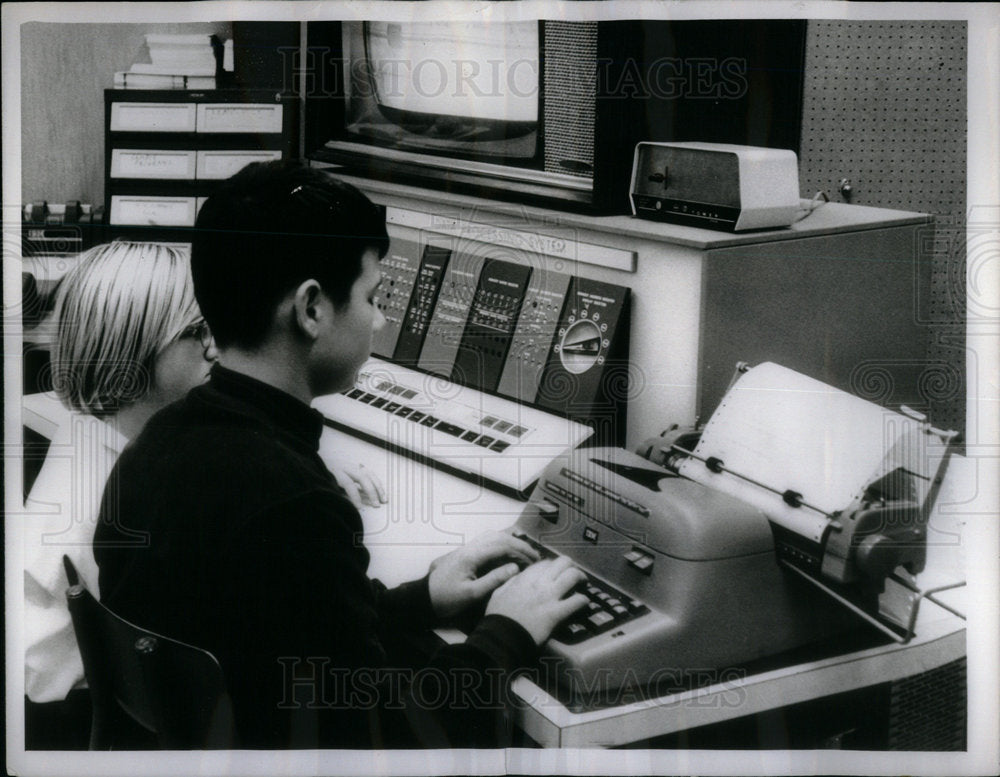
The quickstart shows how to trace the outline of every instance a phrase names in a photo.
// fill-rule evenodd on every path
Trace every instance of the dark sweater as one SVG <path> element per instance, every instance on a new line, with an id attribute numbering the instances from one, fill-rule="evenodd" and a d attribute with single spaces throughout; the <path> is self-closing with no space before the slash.
<path id="1" fill-rule="evenodd" d="M 368 560 L 361 517 L 316 453 L 323 424 L 320 414 L 290 395 L 217 365 L 209 382 L 154 416 L 141 434 L 121 455 L 106 488 L 94 543 L 102 601 L 115 612 L 138 625 L 211 651 L 221 662 L 233 701 L 242 747 L 496 746 L 503 727 L 502 692 L 508 672 L 534 659 L 535 644 L 520 625 L 499 615 L 485 618 L 462 645 L 440 647 L 425 666 L 406 666 L 387 653 L 386 645 L 400 644 L 402 633 L 435 625 L 426 578 L 391 590 L 367 577 Z"/>

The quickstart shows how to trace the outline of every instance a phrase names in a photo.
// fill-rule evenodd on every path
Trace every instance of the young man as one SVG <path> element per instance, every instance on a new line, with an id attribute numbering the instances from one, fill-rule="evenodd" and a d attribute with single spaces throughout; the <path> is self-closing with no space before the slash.
<path id="1" fill-rule="evenodd" d="M 531 547 L 504 533 L 480 538 L 435 562 L 426 578 L 391 590 L 368 578 L 361 517 L 316 454 L 323 421 L 308 405 L 315 396 L 350 388 L 369 353 L 373 331 L 385 323 L 373 300 L 381 279 L 378 261 L 389 245 L 382 214 L 362 193 L 324 173 L 295 163 L 253 164 L 226 182 L 201 208 L 191 256 L 195 293 L 219 350 L 210 381 L 158 414 L 119 459 L 105 492 L 95 546 L 103 603 L 130 621 L 213 652 L 222 665 L 234 704 L 241 747 L 495 746 L 502 715 L 497 680 L 530 661 L 554 627 L 586 601 L 570 591 L 584 576 L 565 561 L 539 561 Z M 384 646 L 404 630 L 425 629 L 487 598 L 486 614 L 464 644 L 440 648 L 420 675 L 392 670 Z"/>

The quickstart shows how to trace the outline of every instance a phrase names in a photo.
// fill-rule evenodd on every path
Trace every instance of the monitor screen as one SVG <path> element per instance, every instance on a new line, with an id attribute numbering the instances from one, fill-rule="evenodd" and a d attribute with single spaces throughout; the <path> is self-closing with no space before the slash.
<path id="1" fill-rule="evenodd" d="M 533 159 L 538 153 L 540 86 L 540 39 L 538 22 L 493 23 L 487 22 L 379 22 L 345 23 L 343 30 L 347 66 L 345 77 L 347 134 L 355 139 L 385 147 L 456 154 L 493 161 Z"/>

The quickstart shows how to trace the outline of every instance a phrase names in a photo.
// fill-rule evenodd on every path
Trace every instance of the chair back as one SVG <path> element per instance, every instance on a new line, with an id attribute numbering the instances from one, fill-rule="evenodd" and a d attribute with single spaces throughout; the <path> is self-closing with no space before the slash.
<path id="1" fill-rule="evenodd" d="M 90 750 L 148 748 L 151 742 L 162 749 L 199 749 L 232 748 L 236 746 L 235 728 L 231 704 L 220 665 L 213 655 L 207 651 L 138 627 L 119 617 L 95 599 L 79 578 L 69 559 L 63 556 L 70 584 L 66 596 L 92 699 L 93 711 Z"/>

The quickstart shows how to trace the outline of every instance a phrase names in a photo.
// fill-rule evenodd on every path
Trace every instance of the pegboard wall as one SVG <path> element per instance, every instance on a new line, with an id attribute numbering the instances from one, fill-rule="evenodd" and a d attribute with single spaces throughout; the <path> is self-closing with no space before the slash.
<path id="1" fill-rule="evenodd" d="M 928 309 L 920 312 L 931 333 L 923 395 L 934 424 L 965 431 L 965 258 L 967 79 L 967 24 L 963 21 L 840 21 L 811 20 L 807 32 L 799 185 L 804 198 L 822 190 L 831 200 L 934 214 L 937 232 L 929 244 L 933 267 Z M 849 182 L 850 194 L 841 194 L 841 181 Z"/>

